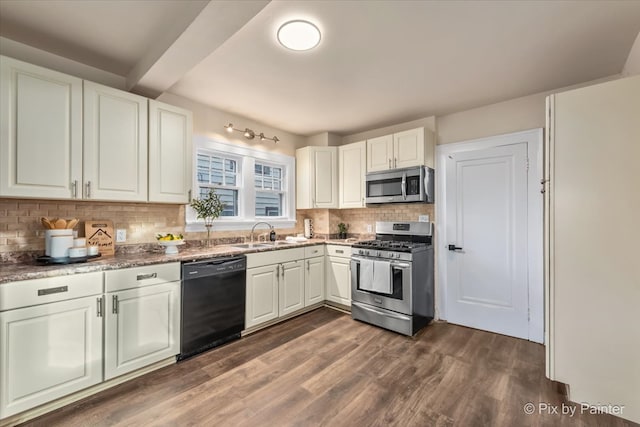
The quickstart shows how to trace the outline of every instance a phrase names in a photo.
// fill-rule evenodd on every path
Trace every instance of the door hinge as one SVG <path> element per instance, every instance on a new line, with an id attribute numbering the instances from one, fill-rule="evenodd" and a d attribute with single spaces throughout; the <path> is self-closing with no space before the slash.
<path id="1" fill-rule="evenodd" d="M 529 171 L 530 163 L 529 159 L 527 156 L 525 164 L 526 170 L 527 171 Z"/>

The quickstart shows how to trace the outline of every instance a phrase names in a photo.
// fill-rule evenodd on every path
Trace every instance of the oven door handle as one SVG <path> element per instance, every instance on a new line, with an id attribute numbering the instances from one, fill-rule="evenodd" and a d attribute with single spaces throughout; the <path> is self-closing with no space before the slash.
<path id="1" fill-rule="evenodd" d="M 407 198 L 407 188 L 406 190 L 407 175 L 405 171 L 402 175 L 402 192 L 403 200 L 406 200 Z"/>
<path id="2" fill-rule="evenodd" d="M 411 268 L 411 265 L 407 263 L 403 263 L 395 262 L 391 261 L 393 262 L 390 262 L 390 266 L 402 269 L 407 269 Z"/>

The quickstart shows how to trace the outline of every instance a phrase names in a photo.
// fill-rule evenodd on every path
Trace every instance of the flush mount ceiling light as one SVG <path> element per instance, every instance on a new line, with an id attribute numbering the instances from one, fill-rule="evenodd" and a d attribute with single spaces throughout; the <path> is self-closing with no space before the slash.
<path id="1" fill-rule="evenodd" d="M 230 133 L 234 132 L 234 131 L 238 132 L 242 132 L 245 137 L 250 140 L 255 138 L 256 134 L 252 129 L 246 128 L 243 130 L 234 128 L 233 123 L 228 124 L 223 127 Z M 265 136 L 263 132 L 258 135 L 261 141 L 270 140 L 277 144 L 281 140 L 276 136 L 270 138 Z"/>
<path id="2" fill-rule="evenodd" d="M 319 44 L 321 37 L 320 31 L 313 23 L 303 20 L 293 20 L 285 23 L 278 29 L 277 36 L 279 42 L 286 48 L 297 51 L 302 51 L 309 50 L 315 47 Z"/>

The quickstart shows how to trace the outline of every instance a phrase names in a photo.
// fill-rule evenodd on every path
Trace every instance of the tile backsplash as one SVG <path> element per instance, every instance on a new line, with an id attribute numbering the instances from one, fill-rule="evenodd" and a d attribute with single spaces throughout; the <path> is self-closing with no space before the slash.
<path id="1" fill-rule="evenodd" d="M 124 229 L 128 232 L 126 244 L 154 243 L 157 232 L 183 233 L 188 240 L 197 240 L 206 238 L 206 232 L 184 233 L 185 224 L 184 205 L 175 205 L 140 203 L 34 200 L 26 199 L 10 199 L 0 198 L 0 253 L 44 250 L 44 229 L 39 221 L 41 217 L 77 218 L 81 220 L 76 228 L 80 236 L 84 236 L 84 222 L 96 220 L 112 220 L 116 229 Z M 367 234 L 367 225 L 374 227 L 376 221 L 409 220 L 417 220 L 419 215 L 428 214 L 433 222 L 434 214 L 434 205 L 416 204 L 393 204 L 360 209 L 325 209 L 297 210 L 297 226 L 291 229 L 277 229 L 279 235 L 293 235 L 303 232 L 303 220 L 310 217 L 314 222 L 314 232 L 319 235 L 336 234 L 338 231 L 337 224 L 343 222 L 349 225 L 349 234 Z M 248 231 L 215 231 L 215 225 L 211 238 L 222 239 L 248 235 Z"/>

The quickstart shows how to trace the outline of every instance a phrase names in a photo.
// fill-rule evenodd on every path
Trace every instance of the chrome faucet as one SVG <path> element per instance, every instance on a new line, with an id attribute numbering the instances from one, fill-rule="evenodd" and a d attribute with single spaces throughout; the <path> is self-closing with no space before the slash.
<path id="1" fill-rule="evenodd" d="M 253 243 L 254 237 L 254 233 L 255 229 L 258 225 L 263 224 L 267 225 L 269 227 L 270 231 L 272 231 L 274 230 L 274 226 L 266 222 L 256 222 L 258 223 L 254 224 L 251 230 L 251 243 Z"/>

